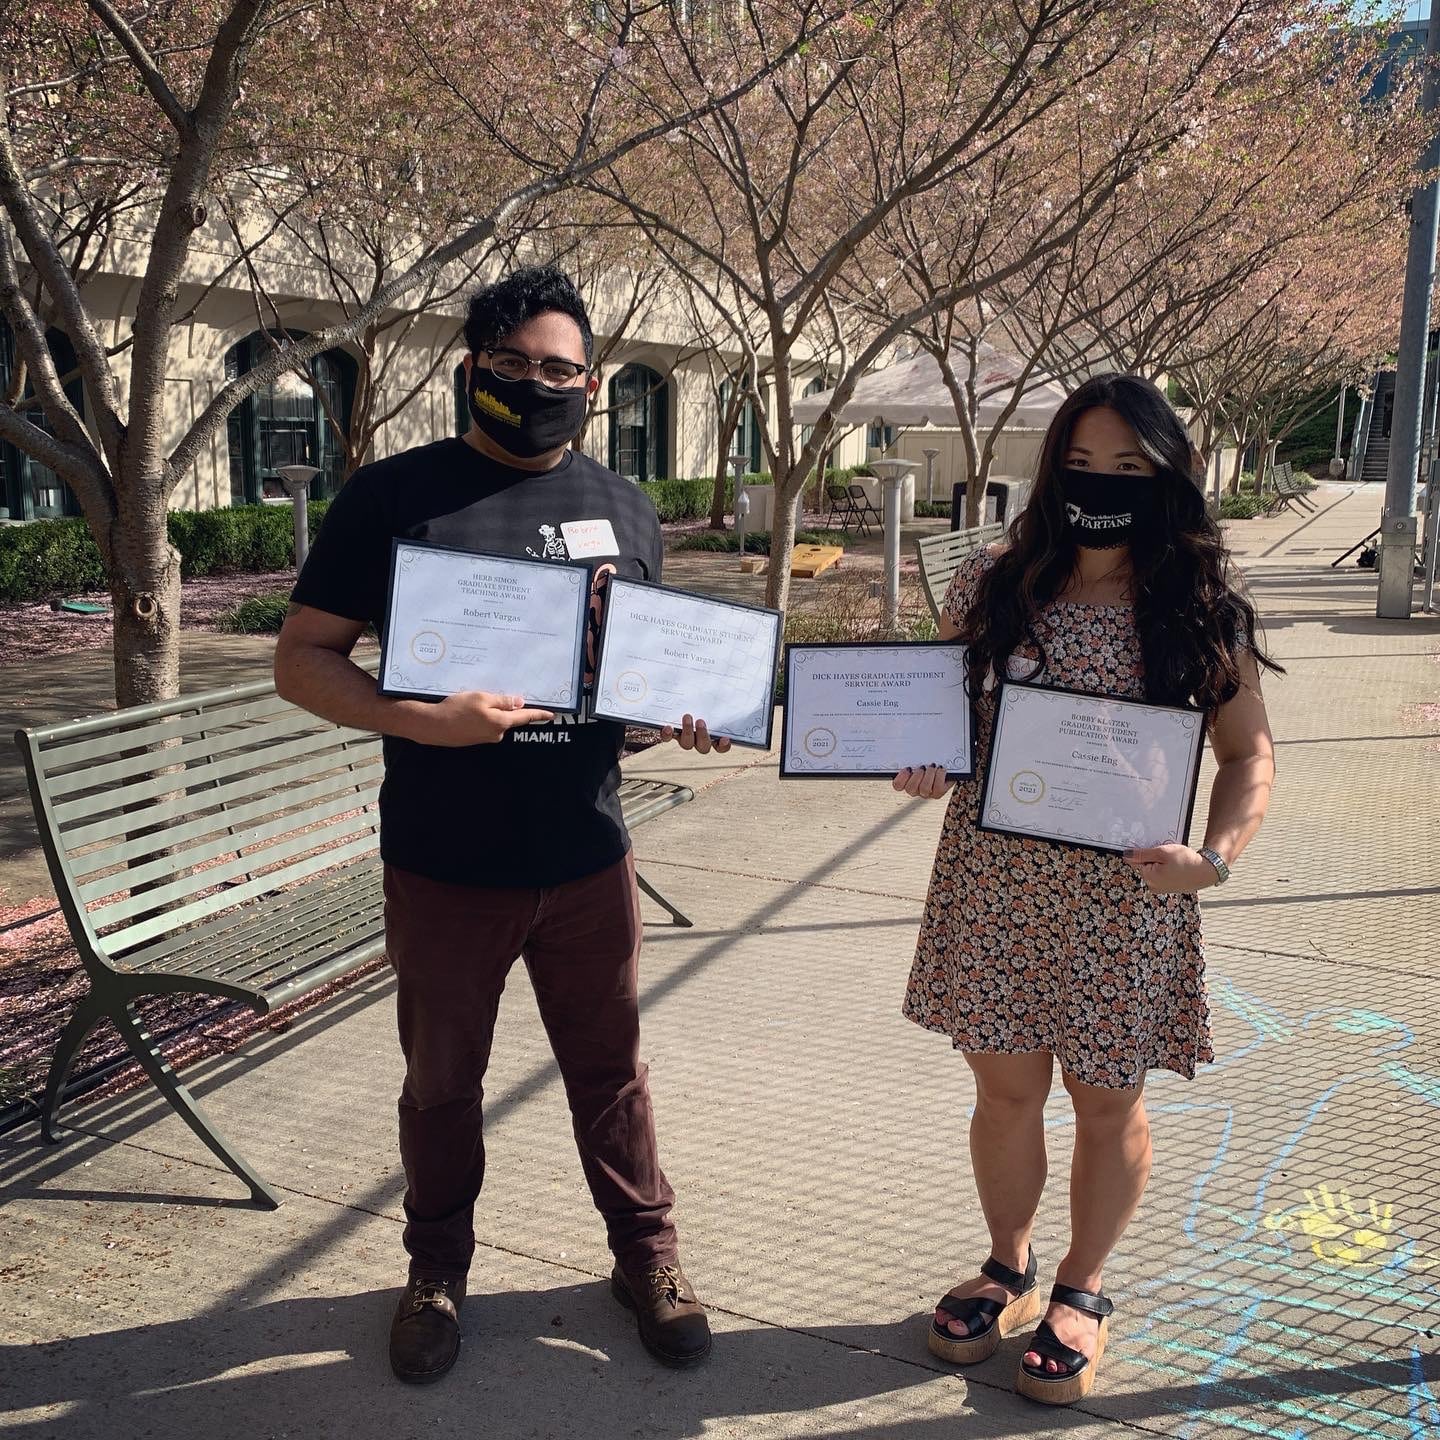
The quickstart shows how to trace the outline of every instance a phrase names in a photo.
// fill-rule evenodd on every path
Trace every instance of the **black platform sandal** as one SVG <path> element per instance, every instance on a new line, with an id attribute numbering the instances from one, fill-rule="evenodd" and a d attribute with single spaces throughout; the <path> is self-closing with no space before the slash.
<path id="1" fill-rule="evenodd" d="M 1038 1326 L 1027 1349 L 1040 1355 L 1043 1360 L 1052 1360 L 1064 1368 L 1054 1373 L 1032 1367 L 1022 1359 L 1015 1385 L 1019 1393 L 1039 1402 L 1052 1405 L 1068 1405 L 1088 1395 L 1093 1387 L 1100 1361 L 1106 1347 L 1109 1317 L 1113 1312 L 1113 1302 L 1102 1294 L 1087 1292 L 1057 1282 L 1052 1289 L 1050 1300 L 1098 1318 L 1096 1352 L 1090 1357 L 1060 1342 L 1047 1320 Z"/>
<path id="2" fill-rule="evenodd" d="M 1026 1270 L 1022 1274 L 989 1257 L 981 1268 L 981 1275 L 1008 1290 L 1015 1298 L 1006 1304 L 985 1296 L 957 1297 L 948 1294 L 938 1302 L 936 1309 L 953 1319 L 972 1325 L 977 1320 L 985 1321 L 985 1328 L 962 1337 L 953 1334 L 939 1322 L 932 1319 L 928 1337 L 929 1351 L 947 1362 L 962 1365 L 978 1363 L 993 1354 L 1003 1337 L 1031 1321 L 1043 1309 L 1036 1281 L 1037 1263 L 1031 1247 Z"/>

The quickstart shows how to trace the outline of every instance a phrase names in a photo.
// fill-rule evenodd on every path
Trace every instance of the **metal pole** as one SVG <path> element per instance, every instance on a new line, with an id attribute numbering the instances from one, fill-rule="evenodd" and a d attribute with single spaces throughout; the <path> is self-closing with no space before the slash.
<path id="1" fill-rule="evenodd" d="M 893 637 L 897 635 L 899 628 L 900 520 L 901 503 L 900 494 L 902 479 L 901 473 L 895 473 L 883 480 L 884 487 L 885 575 L 884 628 L 887 636 Z"/>
<path id="2" fill-rule="evenodd" d="M 1437 236 L 1437 187 L 1434 181 L 1415 191 L 1411 201 L 1411 221 L 1399 345 L 1388 476 L 1381 524 L 1377 618 L 1410 618 L 1414 595 L 1414 554 L 1417 532 L 1415 501 L 1422 416 L 1425 351 L 1428 347 L 1431 291 L 1434 283 Z M 1422 113 L 1432 114 L 1440 97 L 1440 25 L 1433 13 L 1427 28 L 1426 67 L 1421 102 Z M 1440 157 L 1439 136 L 1430 145 L 1420 167 L 1423 172 L 1433 172 Z"/>
<path id="3" fill-rule="evenodd" d="M 1335 441 L 1331 471 L 1332 476 L 1338 479 L 1344 470 L 1342 450 L 1345 408 L 1348 386 L 1343 382 L 1340 387 L 1338 403 Z"/>

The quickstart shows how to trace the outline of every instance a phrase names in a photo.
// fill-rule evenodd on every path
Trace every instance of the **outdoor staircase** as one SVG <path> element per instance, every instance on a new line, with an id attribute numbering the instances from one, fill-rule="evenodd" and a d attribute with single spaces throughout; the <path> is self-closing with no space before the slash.
<path id="1" fill-rule="evenodd" d="M 1384 433 L 1382 419 L 1388 412 L 1392 402 L 1396 376 L 1394 371 L 1383 371 L 1376 376 L 1370 426 L 1360 476 L 1361 482 L 1384 484 L 1388 478 L 1390 436 Z"/>

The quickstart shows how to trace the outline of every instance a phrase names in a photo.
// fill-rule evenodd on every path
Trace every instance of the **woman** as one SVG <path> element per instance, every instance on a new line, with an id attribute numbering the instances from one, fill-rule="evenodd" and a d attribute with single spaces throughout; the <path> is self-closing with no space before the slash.
<path id="1" fill-rule="evenodd" d="M 993 1353 L 1002 1336 L 1036 1319 L 1044 1309 L 1030 1237 L 1047 1172 L 1043 1112 L 1057 1058 L 1075 1113 L 1070 1245 L 1059 1262 L 1049 1305 L 1022 1358 L 1016 1388 L 1036 1400 L 1064 1405 L 1090 1393 L 1113 1306 L 1102 1290 L 1103 1266 L 1139 1205 L 1152 1159 L 1142 1090 L 1147 1069 L 1166 1067 L 1192 1079 L 1198 1064 L 1213 1061 L 1196 892 L 1223 881 L 1261 825 L 1273 782 L 1273 750 L 1260 688 L 1259 668 L 1278 669 L 1257 643 L 1255 613 L 1232 573 L 1223 540 L 1192 477 L 1191 445 L 1177 416 L 1153 384 L 1132 376 L 1104 375 L 1084 383 L 1059 410 L 1045 440 L 1033 493 L 1004 545 L 967 561 L 948 588 L 940 634 L 966 643 L 978 720 L 977 774 L 956 784 L 946 814 L 903 1011 L 920 1025 L 949 1035 L 974 1072 L 977 1096 L 969 1137 L 975 1178 L 993 1249 L 978 1278 L 961 1283 L 938 1303 L 930 1333 L 931 1351 L 955 1364 L 975 1363 Z M 1204 710 L 1217 769 L 1203 847 L 1164 844 L 1119 855 L 978 830 L 977 816 L 992 728 L 996 676 Z M 950 787 L 943 770 L 932 767 L 897 774 L 895 789 L 936 799 Z"/>

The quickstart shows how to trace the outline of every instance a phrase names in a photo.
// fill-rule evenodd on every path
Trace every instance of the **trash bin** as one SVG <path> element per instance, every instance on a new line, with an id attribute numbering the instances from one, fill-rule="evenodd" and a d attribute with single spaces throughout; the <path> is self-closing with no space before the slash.
<path id="1" fill-rule="evenodd" d="M 995 523 L 1005 523 L 1011 485 L 1004 481 L 989 481 L 986 485 L 986 498 L 980 519 L 980 524 Z M 952 487 L 950 530 L 954 531 L 963 528 L 967 482 L 957 482 Z"/>

